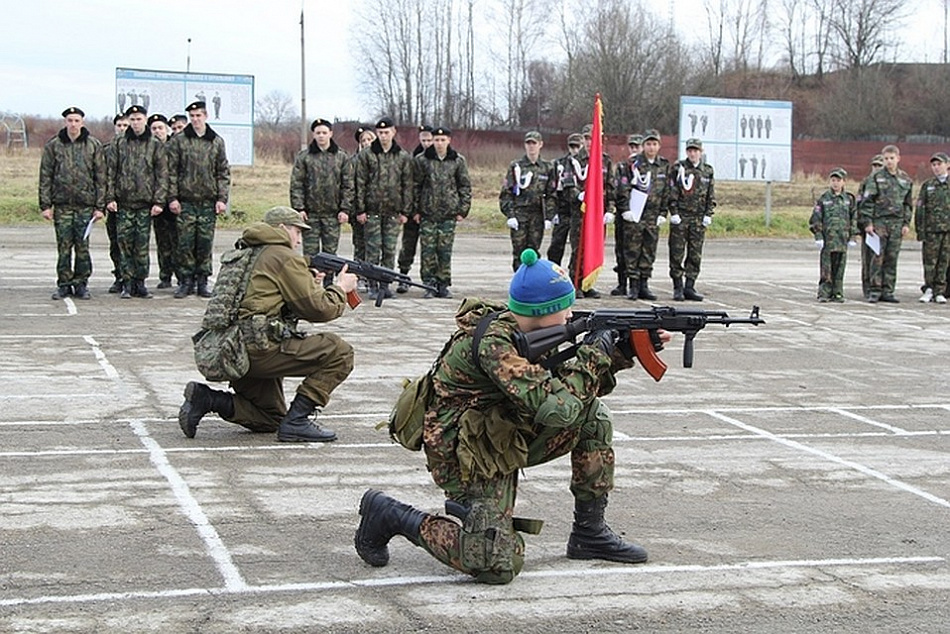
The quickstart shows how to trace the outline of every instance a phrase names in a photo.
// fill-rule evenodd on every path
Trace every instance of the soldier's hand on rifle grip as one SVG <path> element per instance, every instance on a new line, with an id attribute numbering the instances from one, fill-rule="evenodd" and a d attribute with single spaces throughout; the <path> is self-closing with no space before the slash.
<path id="1" fill-rule="evenodd" d="M 609 356 L 613 353 L 616 345 L 617 333 L 612 330 L 600 330 L 587 333 L 582 344 L 595 346 Z"/>

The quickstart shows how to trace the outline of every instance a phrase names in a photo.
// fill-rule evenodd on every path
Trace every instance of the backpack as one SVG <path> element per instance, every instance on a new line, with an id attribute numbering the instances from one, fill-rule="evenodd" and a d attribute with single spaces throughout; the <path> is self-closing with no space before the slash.
<path id="1" fill-rule="evenodd" d="M 238 241 L 235 249 L 225 252 L 221 257 L 221 267 L 202 321 L 201 330 L 192 337 L 196 365 L 200 373 L 209 381 L 222 382 L 239 379 L 249 371 L 250 361 L 245 343 L 240 331 L 237 317 L 240 304 L 243 300 L 253 267 L 263 247 L 249 247 Z"/>

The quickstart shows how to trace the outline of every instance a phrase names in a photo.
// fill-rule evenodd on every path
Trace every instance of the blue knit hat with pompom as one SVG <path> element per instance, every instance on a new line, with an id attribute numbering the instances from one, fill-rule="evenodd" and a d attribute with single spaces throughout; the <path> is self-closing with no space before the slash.
<path id="1" fill-rule="evenodd" d="M 556 313 L 572 306 L 575 300 L 575 289 L 567 273 L 561 266 L 545 259 L 540 259 L 538 253 L 532 249 L 525 249 L 521 255 L 521 264 L 510 282 L 508 307 L 514 314 L 533 317 Z"/>

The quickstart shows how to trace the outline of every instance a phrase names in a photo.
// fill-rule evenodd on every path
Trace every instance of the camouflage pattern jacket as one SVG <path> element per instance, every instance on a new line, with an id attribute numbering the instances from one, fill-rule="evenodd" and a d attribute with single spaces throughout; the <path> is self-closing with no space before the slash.
<path id="1" fill-rule="evenodd" d="M 508 218 L 514 217 L 516 211 L 542 210 L 546 219 L 551 219 L 555 214 L 555 188 L 556 184 L 553 164 L 541 158 L 533 164 L 526 155 L 510 163 L 499 197 L 500 211 Z"/>
<path id="2" fill-rule="evenodd" d="M 714 189 L 714 171 L 712 166 L 703 161 L 694 166 L 687 158 L 672 164 L 668 177 L 673 180 L 669 184 L 669 214 L 678 214 L 684 219 L 697 219 L 707 215 L 712 216 L 716 205 Z"/>
<path id="3" fill-rule="evenodd" d="M 904 226 L 910 226 L 913 211 L 912 198 L 912 179 L 903 171 L 898 168 L 894 175 L 884 169 L 880 169 L 874 172 L 865 182 L 863 190 L 860 194 L 858 206 L 860 216 L 864 226 L 882 220 L 901 220 Z"/>
<path id="4" fill-rule="evenodd" d="M 555 182 L 554 186 L 555 194 L 555 214 L 567 218 L 573 214 L 579 214 L 582 202 L 580 195 L 582 190 L 578 181 L 577 169 L 580 164 L 574 155 L 569 153 L 553 161 L 553 170 Z"/>
<path id="5" fill-rule="evenodd" d="M 411 215 L 413 208 L 413 188 L 412 157 L 394 141 L 389 151 L 385 153 L 378 139 L 357 155 L 355 173 L 355 186 L 356 190 L 354 210 L 356 214 L 379 214 L 383 216 Z"/>
<path id="6" fill-rule="evenodd" d="M 70 141 L 65 128 L 45 144 L 41 158 L 39 182 L 39 206 L 42 211 L 58 205 L 70 205 L 88 207 L 104 211 L 106 192 L 106 176 L 105 153 L 102 144 L 83 127 L 76 141 Z"/>
<path id="7" fill-rule="evenodd" d="M 414 159 L 416 213 L 423 219 L 434 221 L 450 220 L 457 216 L 466 217 L 470 210 L 472 198 L 472 189 L 465 158 L 449 146 L 445 159 L 439 159 L 434 146 L 431 146 Z"/>
<path id="8" fill-rule="evenodd" d="M 950 179 L 945 179 L 941 182 L 936 176 L 923 183 L 918 195 L 915 218 L 915 226 L 918 239 L 925 239 L 929 234 L 950 232 Z"/>
<path id="9" fill-rule="evenodd" d="M 207 125 L 205 135 L 200 137 L 196 134 L 192 125 L 188 124 L 182 132 L 168 140 L 169 201 L 175 200 L 194 203 L 228 202 L 230 185 L 230 169 L 226 154 L 224 140 Z"/>
<path id="10" fill-rule="evenodd" d="M 830 252 L 841 252 L 846 251 L 849 240 L 858 234 L 856 204 L 854 195 L 846 191 L 836 194 L 829 188 L 818 199 L 813 209 L 809 222 L 809 227 L 816 239 L 824 240 L 824 249 Z"/>
<path id="11" fill-rule="evenodd" d="M 616 203 L 615 186 L 615 181 L 613 170 L 612 160 L 607 153 L 603 153 L 602 164 L 602 172 L 604 196 L 604 213 L 613 212 Z M 586 187 L 587 179 L 591 175 L 587 174 L 589 161 L 589 155 L 586 149 L 582 148 L 576 157 L 580 165 L 582 171 L 581 176 L 586 177 L 578 179 L 578 187 L 583 191 Z"/>
<path id="12" fill-rule="evenodd" d="M 141 135 L 136 135 L 129 126 L 124 135 L 115 139 L 111 149 L 107 154 L 107 176 L 106 199 L 107 203 L 115 201 L 121 206 L 140 208 L 154 205 L 165 206 L 167 195 L 168 172 L 165 147 L 158 139 L 152 136 L 147 127 Z"/>
<path id="13" fill-rule="evenodd" d="M 290 187 L 290 206 L 299 211 L 305 211 L 310 216 L 334 217 L 340 212 L 351 214 L 353 199 L 353 164 L 348 155 L 331 138 L 329 147 L 325 152 L 317 146 L 316 141 L 311 141 L 307 149 L 302 151 L 296 156 L 291 176 Z"/>
<path id="14" fill-rule="evenodd" d="M 635 188 L 648 194 L 647 201 L 640 219 L 654 225 L 658 215 L 666 215 L 670 186 L 670 163 L 668 159 L 659 155 L 651 163 L 644 154 L 640 153 L 618 164 L 616 178 L 617 213 L 621 214 L 629 210 L 630 194 L 631 189 Z"/>

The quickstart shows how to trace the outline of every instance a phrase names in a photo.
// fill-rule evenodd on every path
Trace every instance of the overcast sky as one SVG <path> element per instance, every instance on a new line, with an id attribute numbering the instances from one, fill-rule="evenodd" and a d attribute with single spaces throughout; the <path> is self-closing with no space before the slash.
<path id="1" fill-rule="evenodd" d="M 32 115 L 55 116 L 68 105 L 80 105 L 90 117 L 112 117 L 116 67 L 185 72 L 190 45 L 191 72 L 254 75 L 257 98 L 277 89 L 292 96 L 299 110 L 300 80 L 300 0 L 167 0 L 133 2 L 114 0 L 20 0 L 3 4 L 4 33 L 0 38 L 0 110 Z M 351 0 L 306 0 L 307 117 L 365 119 L 372 115 L 358 91 L 359 67 L 351 57 Z M 943 0 L 918 0 L 916 14 L 907 22 L 904 61 L 941 61 L 943 52 Z M 701 0 L 668 0 L 648 6 L 672 6 L 675 23 L 682 33 L 701 38 L 706 26 Z"/>

